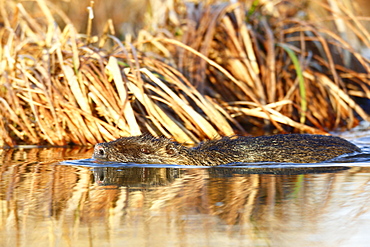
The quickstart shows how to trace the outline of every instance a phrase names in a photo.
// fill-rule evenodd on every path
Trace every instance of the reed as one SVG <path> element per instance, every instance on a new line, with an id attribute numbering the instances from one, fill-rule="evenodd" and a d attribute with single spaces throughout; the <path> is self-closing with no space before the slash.
<path id="1" fill-rule="evenodd" d="M 168 21 L 166 26 L 140 30 L 135 38 L 126 36 L 124 43 L 115 34 L 112 21 L 107 22 L 104 33 L 98 37 L 91 33 L 91 22 L 86 35 L 79 34 L 67 16 L 48 2 L 36 0 L 30 8 L 14 1 L 4 1 L 0 3 L 3 26 L 0 30 L 1 45 L 0 88 L 0 146 L 13 146 L 21 143 L 63 145 L 72 144 L 87 145 L 144 132 L 171 137 L 180 142 L 195 143 L 203 139 L 225 135 L 254 133 L 261 129 L 276 132 L 297 132 L 322 133 L 338 127 L 351 128 L 362 119 L 369 120 L 369 116 L 354 99 L 369 100 L 369 65 L 367 60 L 336 32 L 292 16 L 265 14 L 263 5 L 248 9 L 244 3 L 189 4 L 180 8 L 169 9 L 172 14 L 172 19 L 183 25 L 174 25 L 175 21 Z M 349 23 L 355 23 L 356 36 L 364 42 L 369 42 L 369 36 L 356 18 L 348 13 L 342 18 Z"/>

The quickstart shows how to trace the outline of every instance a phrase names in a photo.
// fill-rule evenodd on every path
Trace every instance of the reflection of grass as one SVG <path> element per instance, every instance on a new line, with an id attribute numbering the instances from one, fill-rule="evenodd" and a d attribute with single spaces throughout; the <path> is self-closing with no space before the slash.
<path id="1" fill-rule="evenodd" d="M 295 183 L 294 189 L 291 195 L 291 198 L 298 198 L 299 196 L 299 194 L 298 194 L 304 187 L 304 176 L 302 173 L 301 175 L 297 175 L 297 179 Z"/>
<path id="2" fill-rule="evenodd" d="M 76 165 L 59 165 L 58 161 L 76 157 L 87 151 L 76 147 L 72 149 L 16 149 L 0 150 L 1 177 L 0 196 L 2 194 L 0 240 L 0 246 L 34 246 L 71 246 L 71 243 L 83 243 L 74 245 L 85 246 L 87 242 L 103 246 L 107 243 L 125 243 L 130 246 L 137 246 L 139 240 L 146 244 L 150 235 L 151 246 L 163 246 L 164 240 L 172 246 L 177 238 L 179 243 L 184 243 L 184 239 L 196 239 L 195 247 L 200 245 L 198 239 L 204 240 L 204 245 L 215 245 L 235 239 L 236 245 L 249 246 L 259 245 L 273 241 L 272 246 L 286 246 L 276 241 L 275 236 L 286 234 L 284 241 L 293 235 L 296 240 L 297 226 L 304 225 L 305 229 L 302 243 L 306 243 L 307 237 L 318 233 L 318 224 L 326 225 L 329 219 L 335 223 L 344 218 L 350 224 L 360 217 L 368 217 L 369 210 L 367 206 L 369 197 L 368 168 L 355 168 L 350 172 L 345 172 L 301 175 L 243 174 L 243 169 L 220 168 L 216 170 L 210 169 L 154 168 L 142 167 L 121 168 L 102 167 L 94 169 Z M 341 217 L 344 206 L 351 214 L 347 217 Z M 328 233 L 338 233 L 334 226 L 329 229 Z M 219 237 L 214 244 L 210 244 L 215 237 Z M 195 237 L 194 231 L 200 235 Z"/>
<path id="3" fill-rule="evenodd" d="M 196 142 L 201 139 L 246 132 L 269 125 L 280 132 L 295 131 L 318 133 L 341 126 L 350 127 L 356 125 L 360 118 L 369 119 L 367 115 L 350 96 L 369 99 L 369 62 L 337 35 L 323 28 L 284 14 L 263 15 L 263 5 L 254 4 L 254 11 L 244 11 L 243 5 L 222 3 L 210 5 L 196 6 L 186 18 L 185 8 L 171 9 L 172 19 L 184 24 L 173 27 L 174 21 L 168 21 L 168 25 L 151 33 L 142 29 L 132 42 L 122 42 L 107 31 L 100 37 L 79 35 L 64 13 L 57 14 L 41 0 L 26 9 L 12 0 L 2 3 L 7 11 L 2 12 L 4 27 L 0 30 L 2 44 L 1 57 L 0 119 L 1 145 L 13 145 L 21 142 L 34 143 L 48 143 L 62 145 L 70 143 L 91 144 L 125 135 L 138 134 L 143 131 L 170 136 L 181 142 Z M 368 37 L 362 32 L 355 32 L 365 43 Z M 55 20 L 61 25 L 56 27 Z"/>

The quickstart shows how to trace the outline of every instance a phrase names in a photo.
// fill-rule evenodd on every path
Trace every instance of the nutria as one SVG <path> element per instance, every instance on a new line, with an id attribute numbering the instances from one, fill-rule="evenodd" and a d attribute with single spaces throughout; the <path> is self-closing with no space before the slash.
<path id="1" fill-rule="evenodd" d="M 237 162 L 249 163 L 252 162 L 278 162 L 301 163 L 314 163 L 326 161 L 346 153 L 361 152 L 359 148 L 353 144 L 339 137 L 319 135 L 299 134 L 293 134 L 253 137 L 247 137 L 235 136 L 201 142 L 198 146 L 191 148 L 185 146 L 164 137 L 156 138 L 148 134 L 144 134 L 139 136 L 125 137 L 109 142 L 96 144 L 94 151 L 93 158 L 111 161 L 127 163 L 166 164 L 213 166 Z"/>

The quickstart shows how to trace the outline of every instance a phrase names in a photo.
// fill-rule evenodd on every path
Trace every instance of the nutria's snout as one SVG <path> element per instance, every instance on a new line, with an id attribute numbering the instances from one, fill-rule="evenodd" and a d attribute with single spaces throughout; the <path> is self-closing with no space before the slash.
<path id="1" fill-rule="evenodd" d="M 94 150 L 93 158 L 98 159 L 106 159 L 107 157 L 106 151 L 104 147 L 99 143 L 100 144 L 96 144 Z"/>

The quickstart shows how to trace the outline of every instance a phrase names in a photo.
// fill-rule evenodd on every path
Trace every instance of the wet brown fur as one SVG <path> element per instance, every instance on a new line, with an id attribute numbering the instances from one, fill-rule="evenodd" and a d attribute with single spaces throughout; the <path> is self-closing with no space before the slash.
<path id="1" fill-rule="evenodd" d="M 144 134 L 139 136 L 123 137 L 111 142 L 96 144 L 94 152 L 93 158 L 111 161 L 127 163 L 166 164 L 196 165 L 203 166 L 213 166 L 237 162 L 242 162 L 246 163 L 255 162 L 278 162 L 301 163 L 314 163 L 326 161 L 346 153 L 360 152 L 359 148 L 353 144 L 343 139 L 338 137 L 318 135 L 298 134 L 294 134 L 252 137 L 224 137 L 220 139 L 207 141 L 200 143 L 197 147 L 189 148 L 163 137 L 157 138 L 147 134 Z"/>

